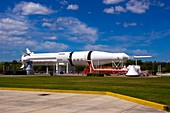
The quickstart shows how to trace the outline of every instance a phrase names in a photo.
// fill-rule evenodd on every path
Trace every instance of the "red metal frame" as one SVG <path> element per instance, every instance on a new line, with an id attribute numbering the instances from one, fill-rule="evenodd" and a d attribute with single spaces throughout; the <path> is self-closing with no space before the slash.
<path id="1" fill-rule="evenodd" d="M 125 74 L 129 71 L 127 69 L 123 69 L 123 67 L 119 66 L 121 67 L 117 67 L 105 66 L 101 68 L 94 68 L 94 66 L 92 60 L 87 60 L 87 61 L 89 64 L 89 66 L 85 67 L 84 72 L 85 74 L 92 73 L 101 73 L 109 75 L 112 74 L 122 74 L 120 75 Z"/>

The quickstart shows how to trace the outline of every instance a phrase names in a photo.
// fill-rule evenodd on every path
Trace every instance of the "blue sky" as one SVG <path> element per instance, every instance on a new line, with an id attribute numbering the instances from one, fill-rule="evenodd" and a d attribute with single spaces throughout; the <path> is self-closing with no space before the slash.
<path id="1" fill-rule="evenodd" d="M 86 50 L 96 50 L 112 52 L 124 52 L 131 56 L 136 55 L 151 55 L 155 57 L 149 60 L 158 61 L 170 61 L 170 0 L 27 0 L 23 1 L 17 0 L 0 0 L 0 61 L 6 61 L 19 60 L 21 56 L 21 52 L 25 52 L 25 48 L 28 48 L 36 53 L 43 52 L 75 51 Z"/>

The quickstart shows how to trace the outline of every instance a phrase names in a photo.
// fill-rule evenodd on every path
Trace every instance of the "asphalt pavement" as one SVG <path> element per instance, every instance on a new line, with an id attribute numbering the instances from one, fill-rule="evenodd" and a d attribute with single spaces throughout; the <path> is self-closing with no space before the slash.
<path id="1" fill-rule="evenodd" d="M 159 110 L 146 106 L 131 102 L 117 98 L 109 96 L 103 95 L 89 94 L 85 94 L 65 93 L 60 93 L 46 92 L 26 91 L 3 90 L 2 90 L 0 90 L 0 113 L 167 113 L 169 112 Z"/>

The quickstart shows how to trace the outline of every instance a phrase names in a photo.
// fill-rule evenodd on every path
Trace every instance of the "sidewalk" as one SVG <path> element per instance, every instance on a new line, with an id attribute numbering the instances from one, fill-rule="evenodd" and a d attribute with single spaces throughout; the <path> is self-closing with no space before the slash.
<path id="1" fill-rule="evenodd" d="M 169 112 L 154 109 L 146 106 L 124 100 L 109 96 L 102 95 L 88 94 L 81 94 L 63 93 L 43 92 L 23 91 L 0 90 L 0 113 L 167 113 Z"/>

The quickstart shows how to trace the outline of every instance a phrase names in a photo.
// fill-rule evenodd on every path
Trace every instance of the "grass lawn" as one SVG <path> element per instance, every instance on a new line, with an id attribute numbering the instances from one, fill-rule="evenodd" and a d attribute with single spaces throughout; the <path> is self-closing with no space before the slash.
<path id="1" fill-rule="evenodd" d="M 51 89 L 72 90 L 77 90 L 98 91 L 108 91 L 112 92 L 126 95 L 155 102 L 168 105 L 168 108 L 170 108 L 170 77 L 152 78 L 143 78 L 123 77 L 95 77 L 65 76 L 32 76 L 12 77 L 5 77 L 5 75 L 1 75 L 3 76 L 0 76 L 0 87 L 21 88 L 32 88 L 47 89 Z"/>

